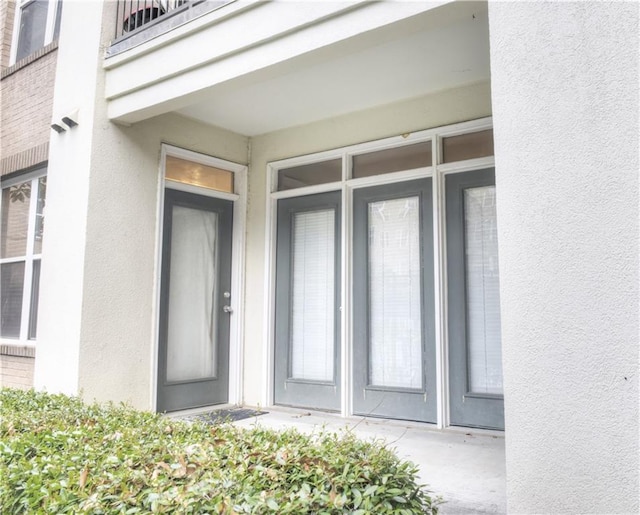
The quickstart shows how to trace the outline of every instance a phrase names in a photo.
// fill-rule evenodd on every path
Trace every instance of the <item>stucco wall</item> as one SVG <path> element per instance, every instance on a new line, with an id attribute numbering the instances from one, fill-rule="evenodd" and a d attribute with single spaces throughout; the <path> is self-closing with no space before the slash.
<path id="1" fill-rule="evenodd" d="M 93 149 L 85 262 L 85 274 L 79 376 L 79 384 L 86 398 L 127 400 L 142 408 L 151 408 L 153 363 L 155 336 L 156 239 L 157 235 L 158 187 L 161 143 L 167 143 L 232 161 L 246 164 L 248 142 L 243 137 L 175 115 L 167 115 L 126 128 L 107 123 Z M 107 116 L 101 103 L 96 116 Z"/>
<path id="2" fill-rule="evenodd" d="M 251 159 L 249 175 L 249 202 L 247 220 L 246 261 L 246 277 L 244 369 L 244 402 L 254 406 L 264 402 L 265 369 L 263 360 L 267 323 L 264 319 L 265 299 L 263 294 L 265 285 L 265 219 L 266 205 L 267 163 L 273 161 L 425 129 L 483 117 L 491 115 L 491 96 L 489 83 L 484 82 L 382 107 L 251 138 Z"/>
<path id="3" fill-rule="evenodd" d="M 638 3 L 497 3 L 490 3 L 491 56 L 500 254 L 503 352 L 505 393 L 508 506 L 509 513 L 637 513 L 639 496 L 638 359 L 638 301 L 639 207 L 638 184 Z"/>
<path id="4" fill-rule="evenodd" d="M 79 107 L 79 126 L 52 139 L 47 220 L 47 238 L 43 252 L 48 256 L 42 270 L 38 352 L 36 363 L 36 385 L 53 390 L 82 394 L 85 399 L 127 401 L 140 408 L 151 408 L 155 317 L 156 245 L 161 143 L 168 143 L 244 164 L 247 158 L 247 139 L 238 135 L 197 123 L 176 115 L 167 115 L 129 127 L 119 126 L 107 121 L 100 47 L 112 34 L 109 24 L 105 24 L 101 38 L 102 5 L 95 2 L 71 2 L 65 6 L 54 111 L 60 114 Z M 83 31 L 66 30 L 80 19 L 84 27 Z M 105 20 L 115 20 L 114 13 L 106 11 Z M 114 4 L 107 4 L 106 10 L 114 8 Z"/>

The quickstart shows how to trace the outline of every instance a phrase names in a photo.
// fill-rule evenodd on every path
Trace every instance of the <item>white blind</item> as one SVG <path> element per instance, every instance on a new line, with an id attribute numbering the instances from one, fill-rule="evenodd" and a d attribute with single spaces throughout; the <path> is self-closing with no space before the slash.
<path id="1" fill-rule="evenodd" d="M 334 298 L 335 278 L 335 213 L 332 209 L 295 213 L 293 219 L 292 240 L 292 311 L 291 315 L 292 374 L 293 378 L 307 380 L 332 381 L 334 377 L 334 321 L 335 303 Z"/>
<path id="2" fill-rule="evenodd" d="M 368 210 L 369 248 L 369 299 L 370 355 L 369 367 L 371 384 L 379 386 L 417 388 L 422 388 L 422 366 L 420 240 L 419 197 L 370 202 Z"/>
<path id="3" fill-rule="evenodd" d="M 472 392 L 501 394 L 503 390 L 501 351 L 500 302 L 499 293 L 499 278 L 495 186 L 465 189 L 464 194 L 465 224 L 467 323 L 467 334 L 469 353 L 469 383 Z"/>
<path id="4" fill-rule="evenodd" d="M 217 233 L 218 217 L 217 213 L 177 206 L 173 206 L 172 223 L 167 356 L 167 380 L 174 381 L 205 378 L 213 376 L 216 363 L 215 347 L 216 327 L 216 308 L 215 303 L 217 258 Z"/>

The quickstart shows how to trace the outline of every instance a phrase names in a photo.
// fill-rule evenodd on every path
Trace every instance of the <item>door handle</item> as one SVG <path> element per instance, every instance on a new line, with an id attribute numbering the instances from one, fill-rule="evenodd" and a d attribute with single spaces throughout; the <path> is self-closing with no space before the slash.
<path id="1" fill-rule="evenodd" d="M 222 309 L 223 309 L 223 312 L 231 314 L 232 312 L 233 314 L 233 308 L 229 305 L 224 305 Z"/>

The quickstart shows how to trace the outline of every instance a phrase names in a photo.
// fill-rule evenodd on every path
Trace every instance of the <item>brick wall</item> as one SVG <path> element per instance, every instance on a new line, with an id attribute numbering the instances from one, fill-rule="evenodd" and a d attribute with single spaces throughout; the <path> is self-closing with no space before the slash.
<path id="1" fill-rule="evenodd" d="M 0 110 L 1 114 L 0 135 L 0 173 L 4 175 L 14 171 L 34 166 L 47 160 L 51 124 L 57 50 L 57 43 L 53 43 L 14 65 L 2 70 L 0 81 Z"/>
<path id="2" fill-rule="evenodd" d="M 57 42 L 52 43 L 9 67 L 15 8 L 15 0 L 0 0 L 0 175 L 4 175 L 36 166 L 48 161 L 48 156 L 57 53 Z M 33 374 L 35 358 L 35 348 L 26 346 L 0 345 L 0 386 L 23 388 L 33 387 Z"/>
<path id="3" fill-rule="evenodd" d="M 21 347 L 4 345 L 0 345 L 0 386 L 27 389 L 33 387 L 33 377 L 35 349 L 32 347 Z"/>

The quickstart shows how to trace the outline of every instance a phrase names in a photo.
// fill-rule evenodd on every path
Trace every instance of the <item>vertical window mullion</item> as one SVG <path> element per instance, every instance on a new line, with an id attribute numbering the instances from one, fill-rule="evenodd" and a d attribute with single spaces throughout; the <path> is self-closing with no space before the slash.
<path id="1" fill-rule="evenodd" d="M 438 417 L 437 424 L 440 429 L 448 426 L 448 390 L 446 338 L 446 289 L 445 285 L 446 267 L 444 220 L 444 204 L 443 200 L 444 184 L 444 178 L 438 167 L 441 157 L 441 138 L 435 135 L 432 140 L 433 184 L 433 243 L 435 306 L 436 369 L 437 383 L 437 411 Z"/>
<path id="2" fill-rule="evenodd" d="M 341 253 L 340 257 L 341 279 L 340 317 L 341 329 L 340 341 L 341 345 L 341 379 L 342 383 L 341 416 L 351 416 L 353 411 L 352 404 L 352 380 L 350 371 L 352 364 L 351 312 L 351 271 L 350 267 L 351 245 L 351 226 L 352 206 L 351 191 L 347 186 L 347 181 L 351 176 L 351 169 L 352 165 L 351 158 L 347 152 L 342 153 L 342 167 L 343 171 L 341 193 L 342 210 L 341 229 Z"/>
<path id="3" fill-rule="evenodd" d="M 35 236 L 35 224 L 39 191 L 39 178 L 35 178 L 31 180 L 31 192 L 29 210 L 29 215 L 25 264 L 25 272 L 23 288 L 22 311 L 21 315 L 20 340 L 24 341 L 28 340 L 29 334 L 29 323 L 30 319 L 32 290 L 33 274 L 33 256 Z"/>
<path id="4" fill-rule="evenodd" d="M 47 18 L 45 30 L 44 45 L 46 45 L 52 42 L 53 38 L 56 19 L 56 15 L 57 5 L 59 0 L 49 0 L 48 5 Z"/>

